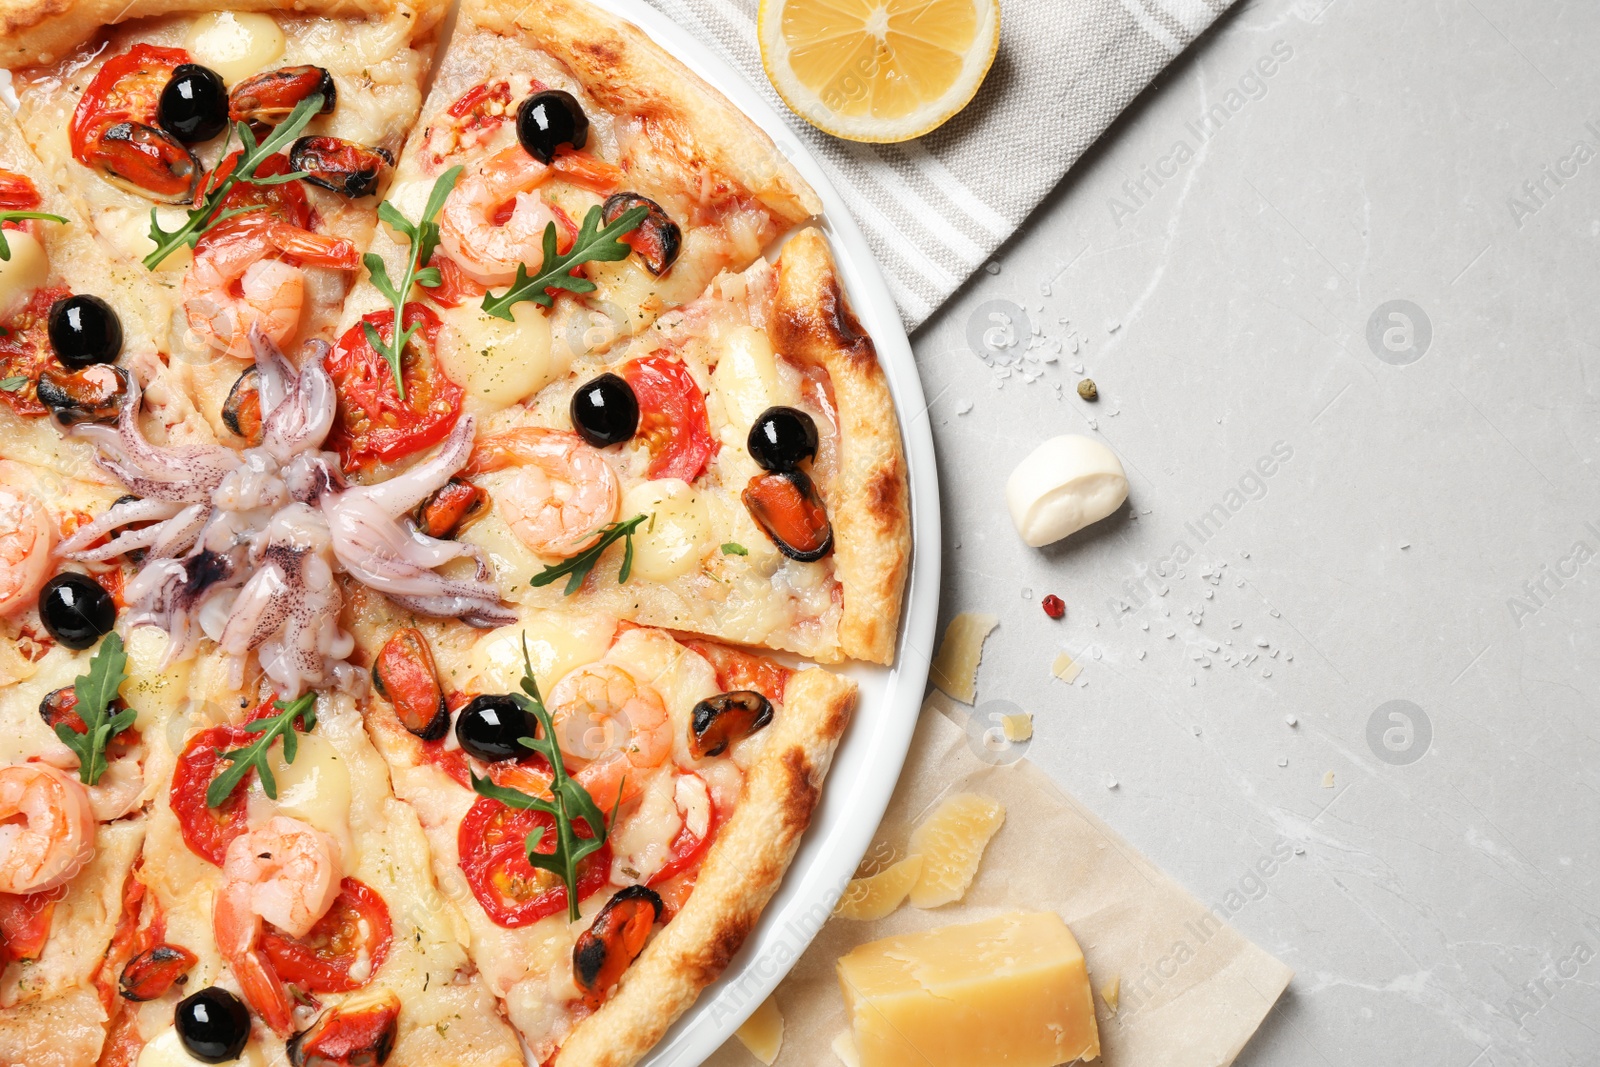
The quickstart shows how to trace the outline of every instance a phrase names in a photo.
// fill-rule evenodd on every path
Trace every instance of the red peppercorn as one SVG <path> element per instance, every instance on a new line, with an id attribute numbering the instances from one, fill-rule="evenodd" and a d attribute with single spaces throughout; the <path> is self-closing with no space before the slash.
<path id="1" fill-rule="evenodd" d="M 1059 619 L 1065 616 L 1066 607 L 1062 599 L 1051 593 L 1043 598 L 1041 605 L 1045 613 L 1052 619 Z"/>

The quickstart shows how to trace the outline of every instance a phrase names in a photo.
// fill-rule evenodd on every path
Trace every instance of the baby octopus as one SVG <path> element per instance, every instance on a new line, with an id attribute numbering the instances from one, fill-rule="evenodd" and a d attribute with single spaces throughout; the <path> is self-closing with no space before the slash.
<path id="1" fill-rule="evenodd" d="M 360 688 L 365 675 L 347 662 L 354 640 L 337 625 L 342 597 L 335 575 L 342 572 L 420 614 L 461 618 L 476 626 L 500 626 L 515 618 L 501 601 L 482 553 L 471 546 L 429 537 L 401 517 L 468 463 L 473 443 L 473 419 L 463 416 L 435 456 L 393 479 L 371 486 L 348 485 L 335 455 L 321 447 L 334 422 L 337 394 L 323 363 L 326 345 L 310 341 L 303 366 L 297 370 L 266 334 L 254 328 L 250 338 L 258 372 L 263 424 L 261 444 L 240 452 L 217 445 L 153 446 L 138 426 L 139 389 L 130 387 L 115 426 L 84 424 L 68 431 L 97 445 L 99 464 L 135 494 L 61 542 L 59 554 L 80 561 L 108 560 L 136 548 L 146 550 L 140 569 L 125 587 L 129 626 L 153 625 L 169 633 L 168 661 L 192 657 L 202 636 L 212 638 L 230 659 L 236 686 L 252 651 L 280 695 L 293 698 L 307 688 Z M 449 579 L 435 569 L 461 556 L 478 563 L 472 578 Z"/>

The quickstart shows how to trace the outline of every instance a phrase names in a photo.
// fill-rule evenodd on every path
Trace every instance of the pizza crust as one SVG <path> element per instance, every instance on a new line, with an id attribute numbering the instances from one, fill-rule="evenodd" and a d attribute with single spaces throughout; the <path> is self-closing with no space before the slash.
<path id="1" fill-rule="evenodd" d="M 822 212 L 822 202 L 762 130 L 722 96 L 661 49 L 635 26 L 581 0 L 545 0 L 531 5 L 522 0 L 464 0 L 460 15 L 482 28 L 507 35 L 519 34 L 566 67 L 594 98 L 612 113 L 638 115 L 670 129 L 674 141 L 688 162 L 732 177 L 782 221 L 792 226 Z"/>
<path id="2" fill-rule="evenodd" d="M 785 691 L 784 710 L 756 763 L 751 767 L 735 811 L 718 834 L 686 904 L 630 967 L 609 1000 L 594 1014 L 578 1023 L 555 1059 L 555 1067 L 627 1067 L 641 1059 L 730 963 L 783 878 L 814 810 L 835 748 L 857 701 L 855 683 L 814 667 L 793 677 Z"/>
<path id="3" fill-rule="evenodd" d="M 821 365 L 829 374 L 840 421 L 839 471 L 827 501 L 835 536 L 835 573 L 844 591 L 838 638 L 843 656 L 887 665 L 893 662 L 902 597 L 910 556 L 910 513 L 906 468 L 893 401 L 873 344 L 854 316 L 843 293 L 827 243 L 818 230 L 809 227 L 787 242 L 778 263 L 778 288 L 771 334 L 777 349 L 793 360 Z"/>
<path id="4" fill-rule="evenodd" d="M 335 18 L 400 17 L 417 19 L 410 38 L 417 41 L 439 24 L 449 6 L 448 0 L 332 0 L 234 0 L 224 3 L 201 0 L 0 0 L 0 67 L 13 68 L 56 62 L 72 49 L 99 34 L 106 27 L 135 19 L 212 11 L 254 12 Z"/>

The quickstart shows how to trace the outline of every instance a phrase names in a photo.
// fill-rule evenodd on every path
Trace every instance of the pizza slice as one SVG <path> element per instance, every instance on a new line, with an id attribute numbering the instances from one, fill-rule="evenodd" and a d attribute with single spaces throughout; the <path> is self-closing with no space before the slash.
<path id="1" fill-rule="evenodd" d="M 423 509 L 443 517 L 448 496 L 481 488 L 487 499 L 456 536 L 488 552 L 502 593 L 509 601 L 551 607 L 569 604 L 646 624 L 707 634 L 737 643 L 789 650 L 825 663 L 848 658 L 891 663 L 909 551 L 909 514 L 904 462 L 893 404 L 872 344 L 849 312 L 824 238 L 811 228 L 788 240 L 777 259 L 718 277 L 704 295 L 608 351 L 580 357 L 566 376 L 526 400 L 484 417 L 472 461 L 461 479 Z"/>
<path id="2" fill-rule="evenodd" d="M 134 871 L 146 833 L 145 807 L 156 786 L 152 766 L 166 719 L 175 708 L 162 683 L 160 635 L 143 635 L 124 649 L 119 639 L 93 649 L 99 635 L 90 625 L 112 608 L 122 575 L 120 567 L 101 565 L 58 574 L 51 548 L 94 512 L 109 506 L 118 488 L 64 474 L 57 467 L 7 457 L 0 461 L 0 543 L 4 544 L 0 605 L 0 1063 L 47 1067 L 87 1067 L 96 1063 L 117 1010 L 118 953 L 137 924 L 140 891 Z"/>
<path id="3" fill-rule="evenodd" d="M 521 610 L 515 622 L 483 634 L 455 622 L 417 621 L 379 597 L 356 600 L 354 630 L 381 694 L 366 707 L 368 729 L 389 764 L 396 792 L 417 811 L 431 848 L 436 879 L 466 918 L 475 964 L 528 1045 L 532 1063 L 623 1067 L 641 1058 L 729 962 L 775 891 L 810 819 L 830 758 L 855 703 L 855 684 L 818 668 L 795 671 L 764 656 L 591 613 Z"/>
<path id="4" fill-rule="evenodd" d="M 471 411 L 513 404 L 563 376 L 573 359 L 645 328 L 664 310 L 689 302 L 722 270 L 746 268 L 775 239 L 821 210 L 820 201 L 762 131 L 633 26 L 581 0 L 510 6 L 472 0 L 463 4 L 416 127 L 398 161 L 384 218 L 366 260 L 375 268 L 347 302 L 339 368 L 342 400 L 340 450 L 347 471 L 379 471 L 436 441 L 464 403 Z M 395 346 L 396 317 L 411 343 Z"/>
<path id="5" fill-rule="evenodd" d="M 91 2 L 9 9 L 0 60 L 10 67 L 24 131 L 53 185 L 62 188 L 122 270 L 148 274 L 143 315 L 152 322 L 151 347 L 169 363 L 220 439 L 229 439 L 225 399 L 252 359 L 248 333 L 256 325 L 291 352 L 304 338 L 330 337 L 375 223 L 379 192 L 416 114 L 443 4 L 426 0 L 416 5 L 296 4 L 293 10 L 234 11 L 209 5 L 131 5 L 103 13 Z"/>
<path id="6" fill-rule="evenodd" d="M 117 1031 L 124 1052 L 195 1050 L 194 997 L 239 1017 L 227 1051 L 249 1062 L 404 1067 L 521 1067 L 520 1047 L 466 956 L 453 910 L 433 886 L 426 841 L 415 815 L 389 789 L 387 770 L 368 739 L 357 703 L 348 694 L 308 692 L 294 702 L 231 689 L 226 663 L 214 655 L 193 662 L 190 710 L 167 733 L 166 782 L 152 807 L 140 874 L 160 927 L 123 971 L 122 988 L 136 994 L 128 1024 Z"/>

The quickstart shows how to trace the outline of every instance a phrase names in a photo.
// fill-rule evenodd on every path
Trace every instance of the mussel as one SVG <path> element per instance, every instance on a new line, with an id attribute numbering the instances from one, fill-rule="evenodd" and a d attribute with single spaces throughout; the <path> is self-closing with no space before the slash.
<path id="1" fill-rule="evenodd" d="M 621 238 L 634 249 L 652 275 L 663 275 L 674 263 L 681 249 L 682 237 L 680 228 L 657 203 L 636 193 L 620 192 L 610 196 L 605 200 L 602 210 L 604 221 L 609 224 L 629 209 L 641 206 L 648 208 L 648 213 L 638 227 Z"/>
<path id="2" fill-rule="evenodd" d="M 738 690 L 720 694 L 698 702 L 691 711 L 690 753 L 697 759 L 722 755 L 731 744 L 755 733 L 769 724 L 774 716 L 774 707 L 765 695 L 752 690 Z"/>
<path id="3" fill-rule="evenodd" d="M 367 147 L 348 140 L 327 136 L 306 136 L 298 139 L 291 148 L 289 156 L 292 171 L 307 173 L 306 181 L 353 199 L 368 196 L 376 192 L 382 168 L 394 162 L 392 154 L 383 148 Z"/>
<path id="4" fill-rule="evenodd" d="M 96 364 L 77 371 L 69 371 L 48 367 L 41 372 L 35 389 L 40 402 L 51 411 L 60 423 L 68 426 L 86 422 L 109 422 L 115 420 L 130 386 L 127 372 L 120 368 L 104 364 Z"/>
<path id="5" fill-rule="evenodd" d="M 741 497 L 752 517 L 784 555 L 799 562 L 815 562 L 827 556 L 833 549 L 833 533 L 826 509 L 808 475 L 798 469 L 757 475 L 751 479 Z"/>

